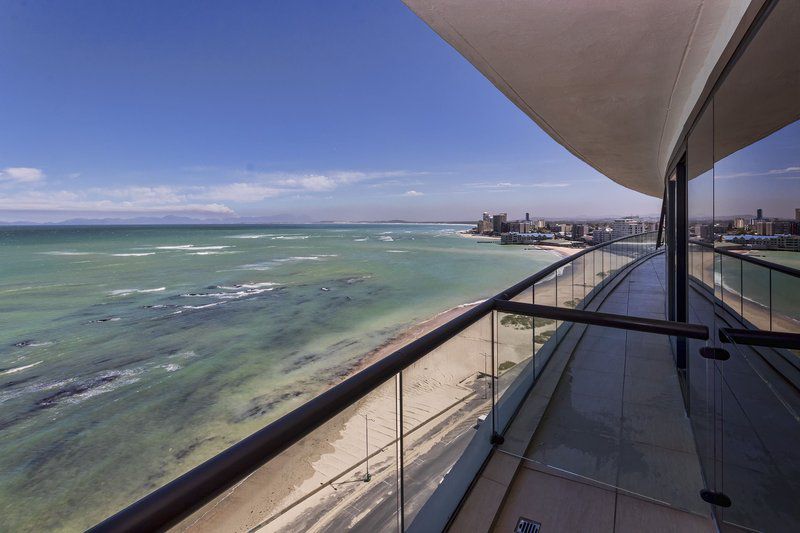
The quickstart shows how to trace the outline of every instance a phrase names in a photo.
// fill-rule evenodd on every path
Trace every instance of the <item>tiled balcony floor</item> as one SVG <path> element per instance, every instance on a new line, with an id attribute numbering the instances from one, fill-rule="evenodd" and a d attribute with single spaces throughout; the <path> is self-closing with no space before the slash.
<path id="1" fill-rule="evenodd" d="M 704 485 L 689 418 L 684 409 L 679 381 L 667 337 L 591 326 L 586 329 L 572 353 L 534 433 L 523 454 L 507 453 L 502 445 L 490 460 L 489 466 L 502 455 L 516 459 L 514 474 L 506 476 L 505 496 L 491 523 L 494 531 L 513 531 L 520 516 L 542 523 L 542 531 L 714 531 L 709 508 L 698 496 Z M 659 255 L 634 268 L 602 301 L 597 311 L 664 319 L 664 257 Z M 467 522 L 458 516 L 451 530 L 466 530 Z M 524 408 L 512 424 L 528 424 Z M 461 513 L 467 517 L 474 502 L 468 499 Z M 527 401 L 537 401 L 534 393 Z"/>

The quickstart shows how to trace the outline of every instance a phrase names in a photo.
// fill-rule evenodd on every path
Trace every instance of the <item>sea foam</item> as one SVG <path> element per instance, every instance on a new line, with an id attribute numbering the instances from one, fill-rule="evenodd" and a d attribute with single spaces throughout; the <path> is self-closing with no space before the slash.
<path id="1" fill-rule="evenodd" d="M 128 296 L 133 294 L 161 292 L 166 290 L 166 287 L 157 287 L 159 288 L 147 289 L 121 289 L 109 291 L 108 295 L 115 296 Z"/>
<path id="2" fill-rule="evenodd" d="M 5 370 L 0 373 L 0 375 L 4 375 L 13 374 L 36 366 L 42 363 L 44 361 L 38 361 L 31 364 L 18 367 Z"/>
<path id="3" fill-rule="evenodd" d="M 147 252 L 143 253 L 119 253 L 111 254 L 112 256 L 117 257 L 139 257 L 155 255 L 155 252 Z"/>
<path id="4" fill-rule="evenodd" d="M 182 250 L 195 252 L 197 251 L 221 250 L 232 247 L 228 245 L 202 246 L 198 246 L 191 244 L 187 244 L 185 245 L 159 246 L 155 247 L 160 250 Z"/>

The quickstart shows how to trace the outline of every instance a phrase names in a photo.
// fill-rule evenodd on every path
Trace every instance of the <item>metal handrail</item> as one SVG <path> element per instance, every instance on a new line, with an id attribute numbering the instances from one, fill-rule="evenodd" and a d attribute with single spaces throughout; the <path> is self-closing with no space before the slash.
<path id="1" fill-rule="evenodd" d="M 720 328 L 718 334 L 720 342 L 725 343 L 733 343 L 744 345 L 778 348 L 793 349 L 800 349 L 800 334 L 785 332 L 773 332 L 769 331 L 729 328 Z"/>
<path id="2" fill-rule="evenodd" d="M 631 316 L 548 306 L 509 301 L 495 301 L 494 309 L 498 311 L 520 315 L 558 320 L 627 330 L 705 340 L 709 339 L 709 331 L 707 327 L 702 325 Z"/>
<path id="3" fill-rule="evenodd" d="M 91 528 L 90 532 L 147 531 L 163 530 L 175 524 L 272 459 L 403 370 L 493 311 L 499 303 L 510 299 L 577 259 L 591 252 L 619 242 L 655 233 L 647 232 L 611 240 L 582 250 L 576 254 L 556 262 L 397 350 L 230 447 Z M 579 322 L 587 317 L 580 315 L 572 315 L 572 321 Z M 639 320 L 629 317 L 620 317 L 632 324 Z M 647 324 L 640 324 L 638 331 L 646 331 Z"/>
<path id="4" fill-rule="evenodd" d="M 789 275 L 793 277 L 800 278 L 800 269 L 796 269 L 785 265 L 778 264 L 741 254 L 736 253 L 716 247 L 712 244 L 705 241 L 692 239 L 689 243 L 713 250 L 716 253 L 741 260 L 753 264 Z"/>

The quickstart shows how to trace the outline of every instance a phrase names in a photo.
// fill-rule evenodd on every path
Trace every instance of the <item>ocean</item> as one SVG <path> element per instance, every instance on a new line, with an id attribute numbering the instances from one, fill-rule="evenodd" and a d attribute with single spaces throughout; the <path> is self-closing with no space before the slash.
<path id="1" fill-rule="evenodd" d="M 410 326 L 456 306 L 488 297 L 559 259 L 551 253 L 519 246 L 500 246 L 458 236 L 461 225 L 358 225 L 34 227 L 0 227 L 0 529 L 9 531 L 80 530 L 86 528 L 293 409 L 350 373 L 360 358 Z"/>

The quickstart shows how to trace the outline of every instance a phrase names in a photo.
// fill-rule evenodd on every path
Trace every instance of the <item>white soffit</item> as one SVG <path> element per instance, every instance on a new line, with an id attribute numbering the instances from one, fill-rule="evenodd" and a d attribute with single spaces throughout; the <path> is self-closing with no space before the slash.
<path id="1" fill-rule="evenodd" d="M 592 167 L 624 186 L 659 198 L 663 193 L 663 179 L 670 155 L 711 74 L 752 0 L 403 0 L 406 4 L 552 137 Z"/>

